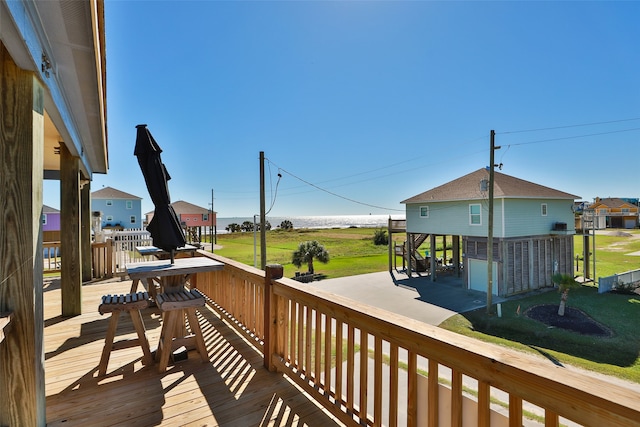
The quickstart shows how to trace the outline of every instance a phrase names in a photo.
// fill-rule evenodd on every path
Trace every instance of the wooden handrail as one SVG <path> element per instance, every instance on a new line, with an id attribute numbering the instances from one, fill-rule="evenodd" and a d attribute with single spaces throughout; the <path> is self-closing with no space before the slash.
<path id="1" fill-rule="evenodd" d="M 265 365 L 283 372 L 339 419 L 349 425 L 398 425 L 398 417 L 405 416 L 407 425 L 446 425 L 471 417 L 483 425 L 496 414 L 490 398 L 494 389 L 504 391 L 508 396 L 504 405 L 509 408 L 500 415 L 507 425 L 521 425 L 525 405 L 535 405 L 541 409 L 547 425 L 557 425 L 564 418 L 585 425 L 637 426 L 640 418 L 640 392 L 613 383 L 545 362 L 534 356 L 470 338 L 393 313 L 319 290 L 286 278 L 268 280 L 269 273 L 203 251 L 200 256 L 208 256 L 225 263 L 224 271 L 198 274 L 197 287 L 210 298 L 210 302 L 239 330 L 254 341 L 265 357 Z M 462 400 L 470 400 L 463 391 L 463 378 L 476 379 L 478 396 L 472 414 Z M 421 375 L 425 371 L 433 374 L 426 379 Z M 399 390 L 407 389 L 403 399 Z M 441 394 L 444 386 L 450 391 Z M 383 392 L 381 384 L 387 384 Z"/>

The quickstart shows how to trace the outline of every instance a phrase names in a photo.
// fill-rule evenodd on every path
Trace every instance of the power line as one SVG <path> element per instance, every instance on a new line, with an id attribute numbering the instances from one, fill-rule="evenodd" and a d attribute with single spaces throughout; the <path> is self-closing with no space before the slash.
<path id="1" fill-rule="evenodd" d="M 379 206 L 363 202 L 343 196 L 328 190 L 310 182 L 286 170 L 267 159 L 268 162 L 272 163 L 277 166 L 279 170 L 304 183 L 316 189 L 331 195 L 342 199 L 354 203 L 374 208 L 393 211 L 404 212 L 404 209 L 397 209 Z"/>
<path id="2" fill-rule="evenodd" d="M 595 122 L 580 124 L 568 125 L 552 127 L 532 129 L 501 132 L 497 133 L 501 135 L 506 134 L 520 133 L 541 131 L 563 129 L 576 127 L 591 126 L 605 124 L 617 123 L 631 121 L 635 121 L 640 120 L 640 116 L 639 118 L 634 118 L 614 120 L 609 121 Z"/>
<path id="3" fill-rule="evenodd" d="M 607 135 L 610 134 L 627 132 L 636 131 L 640 130 L 640 128 L 632 128 L 628 129 L 604 132 L 588 134 L 578 135 L 564 137 L 554 138 L 539 140 L 517 143 L 506 144 L 510 146 L 526 145 L 531 144 L 548 142 L 564 140 L 583 138 L 595 136 Z"/>

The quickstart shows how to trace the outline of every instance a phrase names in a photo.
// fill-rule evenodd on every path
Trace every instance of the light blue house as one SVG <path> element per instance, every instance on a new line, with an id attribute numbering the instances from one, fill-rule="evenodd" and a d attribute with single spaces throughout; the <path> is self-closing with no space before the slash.
<path id="1" fill-rule="evenodd" d="M 142 213 L 141 198 L 110 187 L 106 187 L 91 193 L 91 212 L 101 212 L 102 223 L 102 228 L 121 229 L 138 229 L 142 228 Z"/>
<path id="2" fill-rule="evenodd" d="M 573 273 L 573 236 L 575 232 L 573 205 L 577 196 L 500 173 L 494 173 L 493 264 L 493 294 L 505 296 L 553 285 L 550 277 L 556 272 L 569 274 Z M 486 291 L 488 282 L 487 249 L 489 199 L 488 194 L 489 170 L 480 169 L 474 172 L 403 201 L 406 206 L 406 231 L 411 236 L 430 236 L 433 245 L 435 236 L 454 236 L 453 257 L 462 261 L 462 275 L 468 288 Z"/>

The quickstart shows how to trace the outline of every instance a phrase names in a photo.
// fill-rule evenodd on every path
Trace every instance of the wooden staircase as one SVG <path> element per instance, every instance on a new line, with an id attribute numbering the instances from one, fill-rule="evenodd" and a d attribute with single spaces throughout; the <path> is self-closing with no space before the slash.
<path id="1" fill-rule="evenodd" d="M 406 248 L 406 241 L 404 244 L 404 253 L 407 258 L 407 262 L 409 262 L 413 271 L 422 272 L 426 271 L 429 267 L 429 260 L 425 259 L 420 253 L 418 249 L 423 242 L 431 235 L 429 234 L 412 234 L 413 238 L 413 243 L 411 247 L 413 248 L 412 253 L 408 255 Z"/>

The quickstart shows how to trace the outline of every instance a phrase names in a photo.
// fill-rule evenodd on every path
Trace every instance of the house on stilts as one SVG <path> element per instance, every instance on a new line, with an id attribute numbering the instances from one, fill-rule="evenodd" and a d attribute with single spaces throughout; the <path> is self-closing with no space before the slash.
<path id="1" fill-rule="evenodd" d="M 501 173 L 495 172 L 494 179 L 493 270 L 493 295 L 506 296 L 554 285 L 551 278 L 554 273 L 573 274 L 573 237 L 575 233 L 573 205 L 578 196 Z M 439 266 L 448 264 L 464 281 L 467 288 L 486 292 L 488 282 L 487 249 L 489 199 L 488 195 L 489 173 L 488 169 L 481 169 L 402 201 L 406 206 L 406 239 L 404 253 L 408 260 L 406 265 L 410 276 L 420 265 L 420 259 L 427 258 L 426 266 L 433 280 L 437 280 Z M 451 236 L 452 242 L 451 258 L 431 261 L 426 252 L 424 258 L 418 250 L 423 242 L 429 239 L 429 253 L 435 255 L 436 238 Z M 389 233 L 401 231 L 402 225 L 395 222 Z"/>

